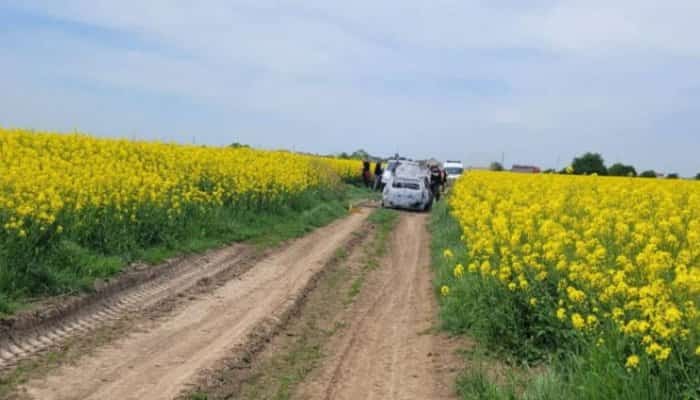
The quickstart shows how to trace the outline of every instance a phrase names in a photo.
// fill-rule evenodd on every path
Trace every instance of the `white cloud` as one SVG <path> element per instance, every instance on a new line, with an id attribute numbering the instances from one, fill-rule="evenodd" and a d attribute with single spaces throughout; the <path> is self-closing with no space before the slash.
<path id="1" fill-rule="evenodd" d="M 60 27 L 39 25 L 0 35 L 0 43 L 16 43 L 0 56 L 19 68 L 8 69 L 0 79 L 0 85 L 17 94 L 19 101 L 0 100 L 2 122 L 63 129 L 76 127 L 107 134 L 142 134 L 188 141 L 194 129 L 203 141 L 225 144 L 231 131 L 239 140 L 267 146 L 282 146 L 334 152 L 363 146 L 385 154 L 399 150 L 448 157 L 471 157 L 475 163 L 486 163 L 506 150 L 514 160 L 551 165 L 583 149 L 599 151 L 649 167 L 673 169 L 689 174 L 700 168 L 688 147 L 700 146 L 700 138 L 687 132 L 700 128 L 700 121 L 693 118 L 700 80 L 697 75 L 700 5 L 694 1 L 653 2 L 648 0 L 592 1 L 442 1 L 330 2 L 322 0 L 261 2 L 257 1 L 146 1 L 68 0 L 12 3 L 20 10 L 93 27 L 101 34 L 65 32 Z M 665 140 L 669 130 L 686 132 L 677 147 Z M 684 113 L 680 127 L 667 118 L 681 108 Z M 40 112 L 39 108 L 61 103 L 60 112 Z M 169 99 L 182 102 L 168 119 Z M 670 154 L 656 154 L 649 147 L 664 149 Z"/>

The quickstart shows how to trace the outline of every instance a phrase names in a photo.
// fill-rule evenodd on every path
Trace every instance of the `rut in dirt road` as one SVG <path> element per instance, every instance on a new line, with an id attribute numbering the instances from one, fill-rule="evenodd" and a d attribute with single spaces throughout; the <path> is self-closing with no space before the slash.
<path id="1" fill-rule="evenodd" d="M 456 398 L 452 392 L 453 376 L 446 369 L 452 357 L 444 343 L 447 339 L 430 333 L 435 324 L 437 305 L 431 282 L 432 274 L 430 267 L 429 236 L 426 226 L 427 216 L 423 214 L 403 214 L 393 235 L 390 253 L 374 276 L 363 289 L 363 296 L 359 299 L 350 321 L 349 331 L 329 346 L 333 353 L 313 378 L 299 387 L 296 399 L 331 400 L 380 399 L 412 399 L 419 400 Z"/>
<path id="2" fill-rule="evenodd" d="M 207 252 L 201 255 L 181 259 L 171 263 L 166 263 L 167 268 L 159 267 L 162 273 L 155 278 L 100 299 L 99 295 L 94 295 L 94 303 L 68 311 L 66 318 L 57 318 L 55 322 L 50 319 L 19 333 L 15 333 L 14 338 L 0 339 L 0 371 L 14 367 L 18 361 L 61 344 L 80 334 L 87 335 L 91 334 L 100 327 L 121 319 L 131 314 L 143 312 L 176 294 L 184 293 L 203 280 L 216 278 L 218 274 L 222 274 L 235 269 L 245 269 L 254 257 L 254 247 L 235 244 L 224 248 Z M 157 274 L 158 271 L 148 271 Z"/>
<path id="3" fill-rule="evenodd" d="M 251 270 L 209 294 L 191 303 L 172 317 L 157 325 L 132 334 L 99 350 L 93 355 L 85 357 L 74 366 L 65 366 L 52 373 L 45 379 L 30 382 L 20 390 L 29 398 L 45 400 L 88 399 L 134 399 L 167 400 L 173 399 L 194 380 L 199 372 L 213 365 L 217 360 L 230 356 L 232 350 L 246 343 L 247 337 L 263 324 L 280 317 L 293 303 L 313 277 L 331 259 L 338 248 L 349 241 L 355 231 L 360 229 L 369 212 L 362 210 L 348 217 L 316 231 L 256 264 Z"/>

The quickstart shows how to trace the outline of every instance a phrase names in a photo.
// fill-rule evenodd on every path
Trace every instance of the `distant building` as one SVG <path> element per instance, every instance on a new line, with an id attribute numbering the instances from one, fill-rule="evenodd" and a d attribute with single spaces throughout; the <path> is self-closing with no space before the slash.
<path id="1" fill-rule="evenodd" d="M 539 173 L 541 172 L 540 168 L 536 166 L 522 165 L 517 165 L 517 164 L 512 166 L 511 171 L 511 172 L 526 173 Z"/>

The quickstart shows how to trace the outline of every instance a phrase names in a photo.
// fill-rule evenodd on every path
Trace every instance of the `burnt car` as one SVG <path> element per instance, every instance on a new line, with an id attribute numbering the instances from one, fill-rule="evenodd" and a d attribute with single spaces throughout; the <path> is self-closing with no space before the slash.
<path id="1" fill-rule="evenodd" d="M 415 210 L 422 210 L 426 211 L 431 209 L 433 201 L 433 196 L 429 184 L 429 170 L 424 166 L 420 164 L 411 162 L 402 162 L 396 167 L 391 180 L 384 188 L 382 198 L 382 206 L 389 208 L 397 208 Z"/>

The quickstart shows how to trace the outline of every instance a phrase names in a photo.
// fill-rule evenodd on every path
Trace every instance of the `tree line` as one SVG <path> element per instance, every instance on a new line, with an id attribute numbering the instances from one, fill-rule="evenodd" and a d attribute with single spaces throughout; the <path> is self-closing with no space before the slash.
<path id="1" fill-rule="evenodd" d="M 660 175 L 654 170 L 644 170 L 640 174 L 634 166 L 622 163 L 616 163 L 607 168 L 605 161 L 600 153 L 594 153 L 588 152 L 578 157 L 575 157 L 570 166 L 559 171 L 552 169 L 545 170 L 544 173 L 559 173 L 564 174 L 587 175 L 596 174 L 602 176 L 623 176 L 647 178 L 656 178 Z M 501 163 L 493 162 L 490 167 L 493 171 L 502 171 L 503 167 Z M 679 174 L 675 173 L 670 173 L 665 176 L 668 179 L 679 179 Z M 695 177 L 696 180 L 700 180 L 700 172 Z"/>
<path id="2" fill-rule="evenodd" d="M 616 163 L 607 168 L 605 162 L 601 154 L 589 152 L 575 158 L 569 168 L 569 172 L 580 175 L 585 175 L 596 174 L 606 176 L 623 176 L 649 178 L 656 178 L 660 175 L 655 170 L 645 170 L 639 173 L 635 167 L 631 165 L 620 163 Z M 668 179 L 679 179 L 679 173 L 670 173 L 665 176 Z M 700 180 L 700 173 L 698 173 L 695 178 Z"/>

